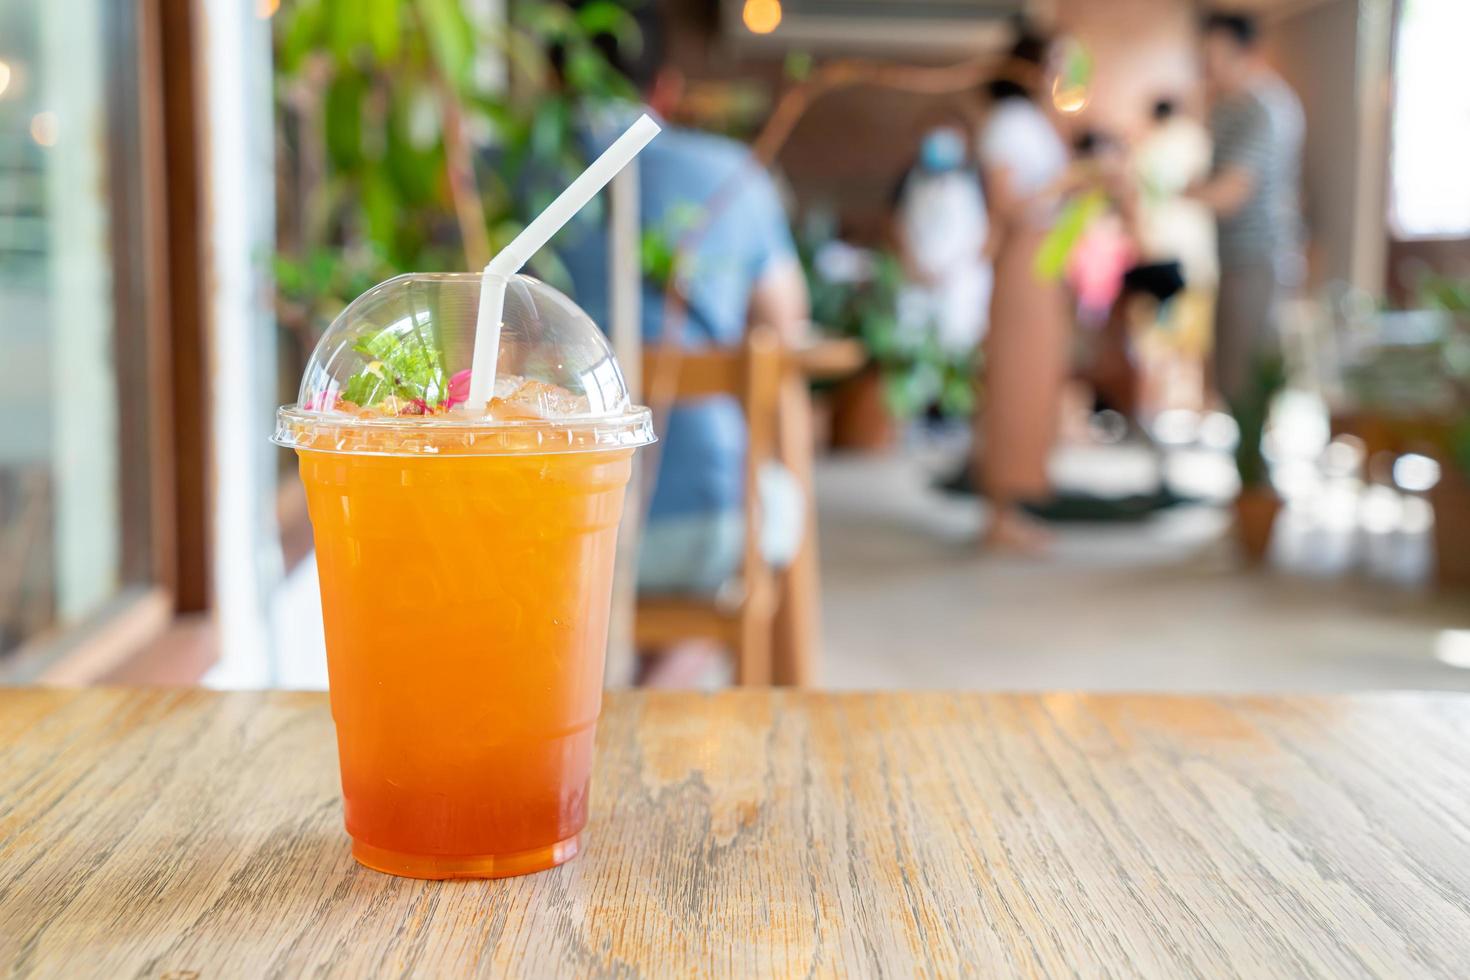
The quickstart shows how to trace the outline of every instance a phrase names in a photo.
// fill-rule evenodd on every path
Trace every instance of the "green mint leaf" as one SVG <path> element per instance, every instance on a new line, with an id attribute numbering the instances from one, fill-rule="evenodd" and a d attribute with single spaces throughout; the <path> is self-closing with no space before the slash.
<path id="1" fill-rule="evenodd" d="M 395 327 L 382 330 L 359 341 L 353 348 L 369 360 L 368 365 L 349 379 L 342 392 L 343 399 L 363 407 L 374 406 L 391 396 L 407 401 L 419 401 L 432 406 L 441 401 L 448 390 L 442 352 L 429 334 L 420 330 L 402 336 Z"/>

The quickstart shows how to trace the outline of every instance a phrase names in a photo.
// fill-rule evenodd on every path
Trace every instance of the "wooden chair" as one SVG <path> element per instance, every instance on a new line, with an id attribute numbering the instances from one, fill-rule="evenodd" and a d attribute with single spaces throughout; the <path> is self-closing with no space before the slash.
<path id="1" fill-rule="evenodd" d="M 772 683 L 777 614 L 781 604 L 777 572 L 766 563 L 758 543 L 762 517 L 758 478 L 761 465 L 777 457 L 783 359 L 779 338 L 768 328 L 751 329 L 742 348 L 712 350 L 646 348 L 643 357 L 643 380 L 650 403 L 663 404 L 719 395 L 735 396 L 742 404 L 748 431 L 748 449 L 745 462 L 744 551 L 737 586 L 713 597 L 639 596 L 633 633 L 638 650 L 657 650 L 694 638 L 719 642 L 733 652 L 737 685 L 764 685 Z"/>

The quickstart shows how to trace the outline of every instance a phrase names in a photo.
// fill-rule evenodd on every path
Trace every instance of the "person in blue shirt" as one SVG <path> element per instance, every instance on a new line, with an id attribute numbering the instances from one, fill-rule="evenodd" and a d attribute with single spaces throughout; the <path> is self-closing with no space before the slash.
<path id="1" fill-rule="evenodd" d="M 788 342 L 795 342 L 808 326 L 808 295 L 789 227 L 772 180 L 744 146 L 727 138 L 667 124 L 664 119 L 682 97 L 683 75 L 663 59 L 663 23 L 654 3 L 635 12 L 643 38 L 634 51 L 605 38 L 604 53 L 640 90 L 645 102 L 599 106 L 586 112 L 582 135 L 588 160 L 604 150 L 642 111 L 651 113 L 666 127 L 639 156 L 640 227 L 676 243 L 695 227 L 704 226 L 694 247 L 676 261 L 677 275 L 687 306 L 683 316 L 665 318 L 665 285 L 645 277 L 642 289 L 642 331 L 645 344 L 677 344 L 691 349 L 738 346 L 751 324 L 769 325 Z M 737 572 L 744 541 L 743 511 L 746 434 L 742 409 L 735 399 L 720 397 L 675 405 L 660 436 L 659 464 L 640 554 L 639 587 L 651 593 L 713 593 Z M 574 299 L 605 329 L 609 320 L 606 214 L 585 214 L 556 236 L 551 244 L 571 275 Z M 761 477 L 763 524 L 759 531 L 766 558 L 779 566 L 789 562 L 799 544 L 803 507 L 800 488 L 788 472 L 772 466 Z"/>

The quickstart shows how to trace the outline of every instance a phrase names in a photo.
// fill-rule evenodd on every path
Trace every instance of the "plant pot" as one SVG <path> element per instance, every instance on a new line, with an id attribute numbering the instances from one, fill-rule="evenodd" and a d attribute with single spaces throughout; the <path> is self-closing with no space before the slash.
<path id="1" fill-rule="evenodd" d="M 877 368 L 870 366 L 858 374 L 841 382 L 834 390 L 832 399 L 831 444 L 837 450 L 868 452 L 882 451 L 892 446 L 896 439 L 897 425 L 884 400 L 881 379 Z"/>
<path id="2" fill-rule="evenodd" d="M 1470 477 L 1452 460 L 1441 460 L 1441 477 L 1428 494 L 1434 513 L 1434 539 L 1436 558 L 1436 583 L 1442 587 L 1470 587 Z"/>
<path id="3" fill-rule="evenodd" d="M 1270 486 L 1244 486 L 1235 500 L 1236 532 L 1243 554 L 1251 565 L 1259 564 L 1265 559 L 1270 543 L 1275 520 L 1281 506 L 1281 501 Z"/>

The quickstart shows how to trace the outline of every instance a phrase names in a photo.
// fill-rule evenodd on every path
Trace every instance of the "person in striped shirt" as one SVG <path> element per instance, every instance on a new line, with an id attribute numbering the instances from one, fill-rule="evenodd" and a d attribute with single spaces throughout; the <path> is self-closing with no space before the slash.
<path id="1" fill-rule="evenodd" d="M 1214 157 L 1209 175 L 1191 189 L 1190 195 L 1216 213 L 1220 276 L 1216 309 L 1212 379 L 1218 393 L 1230 404 L 1248 387 L 1254 358 L 1277 343 L 1277 313 L 1285 291 L 1301 282 L 1302 236 L 1299 195 L 1303 124 L 1302 108 L 1294 92 L 1263 60 L 1256 19 L 1247 14 L 1211 12 L 1203 20 L 1203 63 L 1212 102 L 1210 121 Z"/>

